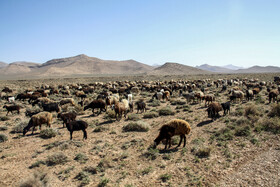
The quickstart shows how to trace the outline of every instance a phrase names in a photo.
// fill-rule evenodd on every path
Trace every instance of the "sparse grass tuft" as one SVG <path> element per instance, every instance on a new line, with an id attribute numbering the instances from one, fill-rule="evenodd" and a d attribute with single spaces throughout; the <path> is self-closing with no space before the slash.
<path id="1" fill-rule="evenodd" d="M 149 105 L 148 103 L 149 106 L 156 107 L 160 106 L 161 102 L 158 100 L 153 100 Z"/>
<path id="2" fill-rule="evenodd" d="M 0 121 L 6 121 L 10 120 L 10 117 L 6 116 L 1 116 L 0 119 Z"/>
<path id="3" fill-rule="evenodd" d="M 266 118 L 261 122 L 259 124 L 256 128 L 255 130 L 259 132 L 262 130 L 274 133 L 275 134 L 279 134 L 280 132 L 280 119 L 276 117 L 274 118 Z"/>
<path id="4" fill-rule="evenodd" d="M 104 187 L 108 184 L 110 180 L 107 178 L 102 178 L 99 183 L 98 186 L 99 187 Z"/>
<path id="5" fill-rule="evenodd" d="M 123 127 L 123 131 L 126 132 L 134 131 L 139 132 L 145 132 L 149 131 L 150 128 L 149 124 L 145 123 L 147 122 L 142 121 L 138 121 L 136 122 L 131 122 L 124 126 Z"/>
<path id="6" fill-rule="evenodd" d="M 196 156 L 200 158 L 204 158 L 209 157 L 212 149 L 209 147 L 202 147 L 198 149 L 195 153 Z"/>
<path id="7" fill-rule="evenodd" d="M 96 174 L 97 174 L 97 169 L 95 167 L 89 166 L 87 166 L 82 170 L 89 173 L 93 175 Z"/>
<path id="8" fill-rule="evenodd" d="M 7 126 L 0 126 L 0 131 L 5 131 L 9 128 Z"/>
<path id="9" fill-rule="evenodd" d="M 45 165 L 46 163 L 46 162 L 42 160 L 39 160 L 37 161 L 30 166 L 28 167 L 31 169 L 36 167 L 40 167 L 41 165 Z"/>
<path id="10" fill-rule="evenodd" d="M 95 132 L 103 132 L 108 130 L 109 129 L 103 126 L 99 126 L 97 127 L 92 131 Z"/>
<path id="11" fill-rule="evenodd" d="M 155 160 L 159 154 L 159 150 L 157 149 L 149 148 L 147 152 L 144 153 L 144 156 L 147 158 L 151 160 Z"/>
<path id="12" fill-rule="evenodd" d="M 235 129 L 235 135 L 238 136 L 249 136 L 251 133 L 251 128 L 247 125 L 248 126 L 239 127 Z"/>
<path id="13" fill-rule="evenodd" d="M 252 116 L 255 117 L 253 116 L 258 116 L 259 115 L 259 111 L 255 105 L 250 105 L 246 107 L 244 113 L 244 115 L 247 117 Z"/>
<path id="14" fill-rule="evenodd" d="M 57 131 L 51 128 L 46 128 L 48 129 L 41 130 L 40 135 L 40 137 L 44 139 L 48 139 L 56 136 L 57 135 Z"/>
<path id="15" fill-rule="evenodd" d="M 150 166 L 146 168 L 141 171 L 141 173 L 142 175 L 146 175 L 150 173 L 151 172 L 153 168 Z"/>

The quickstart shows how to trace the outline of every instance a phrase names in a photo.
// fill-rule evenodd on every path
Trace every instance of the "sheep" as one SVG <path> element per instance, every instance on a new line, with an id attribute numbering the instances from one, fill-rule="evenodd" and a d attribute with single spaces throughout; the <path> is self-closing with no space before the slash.
<path id="1" fill-rule="evenodd" d="M 104 101 L 100 99 L 95 99 L 97 100 L 94 100 L 88 105 L 84 107 L 84 111 L 90 108 L 92 109 L 93 116 L 94 114 L 94 110 L 95 108 L 99 108 L 100 109 L 100 113 L 99 111 L 98 116 L 102 111 L 105 112 L 107 111 L 107 109 L 105 101 Z"/>
<path id="2" fill-rule="evenodd" d="M 27 94 L 22 93 L 18 94 L 16 98 L 14 99 L 18 100 L 22 100 L 29 99 L 32 94 L 31 93 L 30 95 L 28 91 Z M 32 91 L 32 93 L 33 93 L 33 92 Z"/>
<path id="3" fill-rule="evenodd" d="M 238 90 L 232 90 L 232 96 L 236 96 L 235 97 L 240 99 L 241 102 L 244 96 L 244 93 L 242 91 Z"/>
<path id="4" fill-rule="evenodd" d="M 53 118 L 52 114 L 49 112 L 41 112 L 37 114 L 32 116 L 28 124 L 23 130 L 23 136 L 27 133 L 30 128 L 33 127 L 32 133 L 32 135 L 34 131 L 36 126 L 40 126 L 39 127 L 41 131 L 41 125 L 45 123 L 46 123 L 49 128 L 51 127 L 51 123 Z"/>
<path id="5" fill-rule="evenodd" d="M 156 92 L 152 97 L 152 99 L 157 98 L 155 99 L 159 100 L 163 99 L 163 93 L 161 92 Z"/>
<path id="6" fill-rule="evenodd" d="M 13 115 L 12 111 L 17 111 L 19 115 L 20 111 L 20 106 L 19 105 L 15 105 L 9 106 L 5 105 L 2 107 L 7 109 L 7 112 L 6 117 L 10 111 Z"/>
<path id="7" fill-rule="evenodd" d="M 230 101 L 226 102 L 221 104 L 224 111 L 224 115 L 227 115 L 225 114 L 230 113 Z"/>
<path id="8" fill-rule="evenodd" d="M 87 139 L 87 132 L 86 130 L 88 126 L 88 123 L 84 121 L 80 120 L 76 121 L 70 121 L 69 119 L 66 121 L 66 125 L 67 129 L 70 133 L 70 140 L 72 140 L 72 137 L 73 131 L 77 131 L 82 130 L 84 134 L 83 139 Z"/>
<path id="9" fill-rule="evenodd" d="M 59 111 L 60 113 L 60 108 L 58 104 L 59 103 L 47 103 L 49 104 L 42 103 L 43 110 L 46 111 L 50 112 L 55 111 L 58 113 Z"/>
<path id="10" fill-rule="evenodd" d="M 180 135 L 180 141 L 176 148 L 177 148 L 181 145 L 182 141 L 183 138 L 184 140 L 184 146 L 182 147 L 185 147 L 186 143 L 186 136 L 184 136 L 190 134 L 191 128 L 188 122 L 185 121 L 180 119 L 173 119 L 165 124 L 160 128 L 160 132 L 158 136 L 154 141 L 154 148 L 164 139 L 166 139 L 166 142 L 165 149 L 167 149 L 167 145 L 169 142 L 169 149 L 171 146 L 171 137 L 175 135 Z"/>
<path id="11" fill-rule="evenodd" d="M 190 100 L 193 100 L 193 103 L 195 99 L 195 95 L 192 91 L 191 93 L 183 94 L 183 98 L 184 96 L 189 104 Z"/>
<path id="12" fill-rule="evenodd" d="M 63 112 L 59 113 L 58 112 L 57 118 L 61 118 L 63 121 L 63 127 L 65 127 L 65 125 L 67 121 L 67 120 L 72 121 L 74 121 L 76 118 L 77 114 L 75 112 L 61 113 Z"/>
<path id="13" fill-rule="evenodd" d="M 15 97 L 8 97 L 8 102 L 11 103 L 15 102 Z"/>
<path id="14" fill-rule="evenodd" d="M 64 105 L 69 103 L 73 105 L 71 106 L 75 106 L 75 103 L 73 98 L 63 98 L 59 103 L 60 105 Z"/>
<path id="15" fill-rule="evenodd" d="M 143 112 L 147 111 L 146 110 L 146 103 L 142 100 L 136 102 L 137 110 L 137 114 L 139 111 L 140 110 Z"/>
<path id="16" fill-rule="evenodd" d="M 195 96 L 200 103 L 204 98 L 204 93 L 201 91 L 199 91 L 195 93 Z"/>
<path id="17" fill-rule="evenodd" d="M 219 111 L 223 110 L 222 105 L 220 103 L 216 102 L 212 102 L 211 105 L 210 103 L 207 109 L 209 119 L 210 118 L 212 118 L 213 121 L 216 117 L 220 116 L 219 115 Z"/>

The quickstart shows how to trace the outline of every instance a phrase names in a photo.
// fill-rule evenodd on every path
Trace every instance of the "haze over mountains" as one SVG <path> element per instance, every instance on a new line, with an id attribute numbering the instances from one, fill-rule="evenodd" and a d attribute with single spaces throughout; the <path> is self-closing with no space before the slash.
<path id="1" fill-rule="evenodd" d="M 245 69 L 240 69 L 240 67 L 229 65 L 223 67 L 217 66 L 213 66 L 206 64 L 194 67 L 181 64 L 168 62 L 160 66 L 152 66 L 141 63 L 134 60 L 122 60 L 124 61 L 104 60 L 82 54 L 73 57 L 54 59 L 41 64 L 38 63 L 21 61 L 8 64 L 0 61 L 0 79 L 21 78 L 41 78 L 56 77 L 83 76 L 115 75 L 137 75 L 141 74 L 154 75 L 189 75 L 200 74 L 223 73 L 257 73 L 280 72 L 280 67 L 270 66 L 265 67 L 255 66 Z"/>

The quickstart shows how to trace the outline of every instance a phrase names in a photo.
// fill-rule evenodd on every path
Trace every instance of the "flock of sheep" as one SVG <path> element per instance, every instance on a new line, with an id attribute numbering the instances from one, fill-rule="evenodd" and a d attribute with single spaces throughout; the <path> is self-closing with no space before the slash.
<path id="1" fill-rule="evenodd" d="M 66 127 L 70 133 L 70 140 L 74 131 L 78 131 L 82 130 L 84 134 L 82 138 L 87 139 L 87 122 L 80 120 L 76 120 L 77 113 L 73 112 L 61 112 L 61 107 L 66 104 L 83 107 L 83 110 L 91 109 L 94 116 L 95 109 L 99 109 L 99 113 L 106 112 L 109 107 L 114 111 L 116 120 L 121 120 L 123 115 L 126 119 L 127 112 L 133 112 L 134 104 L 137 106 L 137 113 L 146 111 L 146 104 L 143 98 L 134 103 L 133 100 L 133 95 L 138 94 L 143 91 L 153 93 L 152 99 L 163 100 L 167 101 L 176 94 L 185 98 L 189 102 L 197 103 L 205 100 L 205 104 L 209 118 L 215 119 L 219 116 L 219 112 L 223 110 L 225 116 L 230 110 L 231 102 L 236 102 L 237 98 L 241 103 L 244 99 L 251 100 L 262 90 L 266 89 L 268 93 L 268 98 L 269 102 L 278 102 L 277 98 L 280 90 L 279 81 L 264 82 L 257 79 L 222 79 L 215 80 L 215 81 L 208 79 L 204 80 L 196 80 L 190 81 L 180 80 L 176 81 L 172 80 L 163 82 L 159 81 L 120 81 L 103 83 L 99 82 L 88 84 L 75 84 L 52 86 L 44 84 L 39 87 L 28 89 L 21 93 L 17 93 L 13 90 L 7 87 L 3 88 L 1 94 L 1 99 L 7 100 L 10 104 L 6 104 L 2 107 L 7 110 L 7 115 L 11 112 L 15 111 L 19 114 L 22 107 L 16 103 L 27 100 L 33 106 L 37 105 L 41 107 L 41 111 L 35 111 L 26 110 L 26 116 L 30 117 L 29 123 L 23 130 L 23 136 L 32 128 L 32 134 L 36 126 L 40 126 L 45 123 L 50 128 L 53 117 L 52 112 L 56 112 L 58 118 L 63 119 L 63 127 Z M 175 119 L 168 122 L 161 127 L 159 135 L 154 141 L 154 148 L 163 140 L 166 139 L 165 150 L 168 144 L 171 146 L 171 136 L 180 135 L 180 141 L 177 147 L 179 147 L 184 139 L 184 147 L 186 143 L 186 135 L 190 133 L 191 129 L 189 123 L 183 120 Z M 221 88 L 218 93 L 226 92 L 229 96 L 227 102 L 221 103 L 215 101 L 217 96 L 214 94 L 207 94 L 210 87 Z M 59 95 L 64 98 L 58 101 L 54 101 L 50 99 L 49 95 Z M 92 100 L 88 95 L 97 94 L 97 97 Z M 75 99 L 79 101 L 75 104 Z"/>

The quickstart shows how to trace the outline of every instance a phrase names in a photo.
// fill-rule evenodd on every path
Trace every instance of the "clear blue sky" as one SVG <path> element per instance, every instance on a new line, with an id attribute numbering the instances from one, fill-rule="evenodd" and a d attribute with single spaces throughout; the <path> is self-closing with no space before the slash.
<path id="1" fill-rule="evenodd" d="M 9 63 L 16 61 L 29 61 L 42 63 L 54 58 L 68 57 L 82 54 L 103 59 L 122 60 L 131 59 L 148 64 L 162 64 L 166 62 L 176 62 L 193 66 L 200 65 L 206 63 L 213 65 L 221 65 L 232 64 L 246 67 L 254 65 L 280 65 L 280 0 L 172 0 L 73 0 L 0 0 L 0 60 Z"/>

